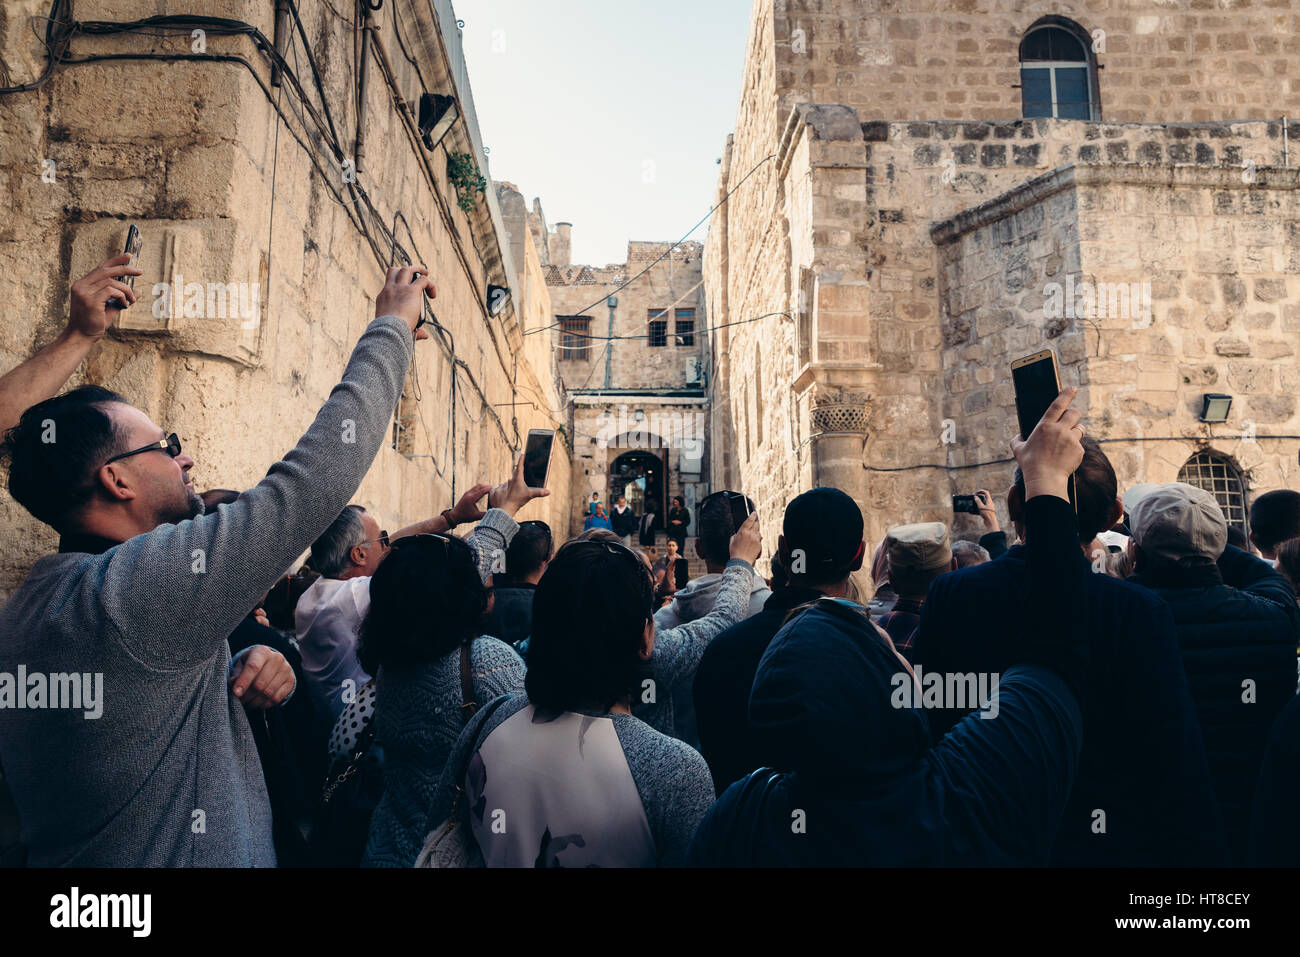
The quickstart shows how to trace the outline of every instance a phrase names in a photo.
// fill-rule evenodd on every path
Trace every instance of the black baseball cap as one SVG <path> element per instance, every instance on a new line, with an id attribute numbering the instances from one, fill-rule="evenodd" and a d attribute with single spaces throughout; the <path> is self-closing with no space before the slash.
<path id="1" fill-rule="evenodd" d="M 781 559 L 793 578 L 821 582 L 837 580 L 862 566 L 864 520 L 857 503 L 847 494 L 833 487 L 817 487 L 801 494 L 789 503 L 784 513 L 783 532 L 786 547 Z M 794 573 L 796 550 L 803 551 L 803 571 Z"/>

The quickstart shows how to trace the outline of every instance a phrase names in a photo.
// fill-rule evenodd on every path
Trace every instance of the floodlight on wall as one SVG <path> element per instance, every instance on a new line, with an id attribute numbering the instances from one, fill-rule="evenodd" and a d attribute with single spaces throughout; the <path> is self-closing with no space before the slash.
<path id="1" fill-rule="evenodd" d="M 1203 394 L 1200 421 L 1206 423 L 1222 423 L 1227 421 L 1232 403 L 1232 396 L 1224 394 Z"/>
<path id="2" fill-rule="evenodd" d="M 510 290 L 505 287 L 489 284 L 487 291 L 487 306 L 490 315 L 494 317 L 500 314 L 510 300 Z"/>
<path id="3" fill-rule="evenodd" d="M 424 93 L 420 95 L 418 124 L 422 140 L 427 148 L 432 151 L 442 140 L 460 115 L 458 105 L 454 97 L 448 95 Z"/>

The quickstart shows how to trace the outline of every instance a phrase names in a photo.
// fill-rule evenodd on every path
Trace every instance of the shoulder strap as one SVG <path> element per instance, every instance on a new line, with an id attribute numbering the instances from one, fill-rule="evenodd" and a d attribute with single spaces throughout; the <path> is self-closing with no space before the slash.
<path id="1" fill-rule="evenodd" d="M 470 651 L 473 637 L 463 642 L 460 648 L 460 674 L 462 701 L 462 715 L 463 723 L 468 723 L 478 709 L 478 705 L 474 698 Z"/>

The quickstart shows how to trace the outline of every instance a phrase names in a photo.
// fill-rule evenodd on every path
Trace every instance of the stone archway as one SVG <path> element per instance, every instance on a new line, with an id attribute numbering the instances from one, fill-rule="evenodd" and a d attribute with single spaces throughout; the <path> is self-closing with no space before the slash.
<path id="1" fill-rule="evenodd" d="M 649 503 L 662 522 L 666 513 L 667 469 L 663 456 L 642 448 L 620 454 L 611 462 L 608 473 L 609 491 L 609 500 L 612 504 L 621 495 L 625 496 L 636 515 L 644 514 Z"/>

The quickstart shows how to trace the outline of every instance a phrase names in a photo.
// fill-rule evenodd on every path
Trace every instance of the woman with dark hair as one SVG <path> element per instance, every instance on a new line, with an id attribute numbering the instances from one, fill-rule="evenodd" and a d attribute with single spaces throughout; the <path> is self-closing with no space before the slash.
<path id="1" fill-rule="evenodd" d="M 1300 598 L 1300 538 L 1286 540 L 1279 544 L 1275 550 L 1277 556 L 1276 567 L 1287 578 L 1296 594 Z"/>
<path id="2" fill-rule="evenodd" d="M 676 541 L 679 552 L 683 550 L 691 517 L 689 512 L 684 506 L 684 499 L 680 496 L 673 496 L 672 505 L 668 512 L 667 533 L 668 538 Z"/>
<path id="3" fill-rule="evenodd" d="M 440 823 L 455 815 L 456 826 L 466 828 L 471 862 L 493 867 L 655 866 L 680 864 L 695 828 L 713 801 L 711 778 L 703 758 L 686 744 L 658 732 L 631 714 L 631 704 L 656 694 L 648 667 L 654 645 L 653 591 L 646 563 L 622 543 L 591 540 L 570 542 L 559 550 L 540 582 L 535 595 L 526 694 L 500 703 L 470 722 L 449 760 L 428 820 Z"/>
<path id="4" fill-rule="evenodd" d="M 371 578 L 369 610 L 362 627 L 357 653 L 364 670 L 376 676 L 375 735 L 384 746 L 384 792 L 374 812 L 365 857 L 366 866 L 411 866 L 429 828 L 428 811 L 446 760 L 465 724 L 479 706 L 500 696 L 523 691 L 524 662 L 507 644 L 489 636 L 475 637 L 488 600 L 470 546 L 452 535 L 422 534 L 395 540 L 390 553 Z"/>

